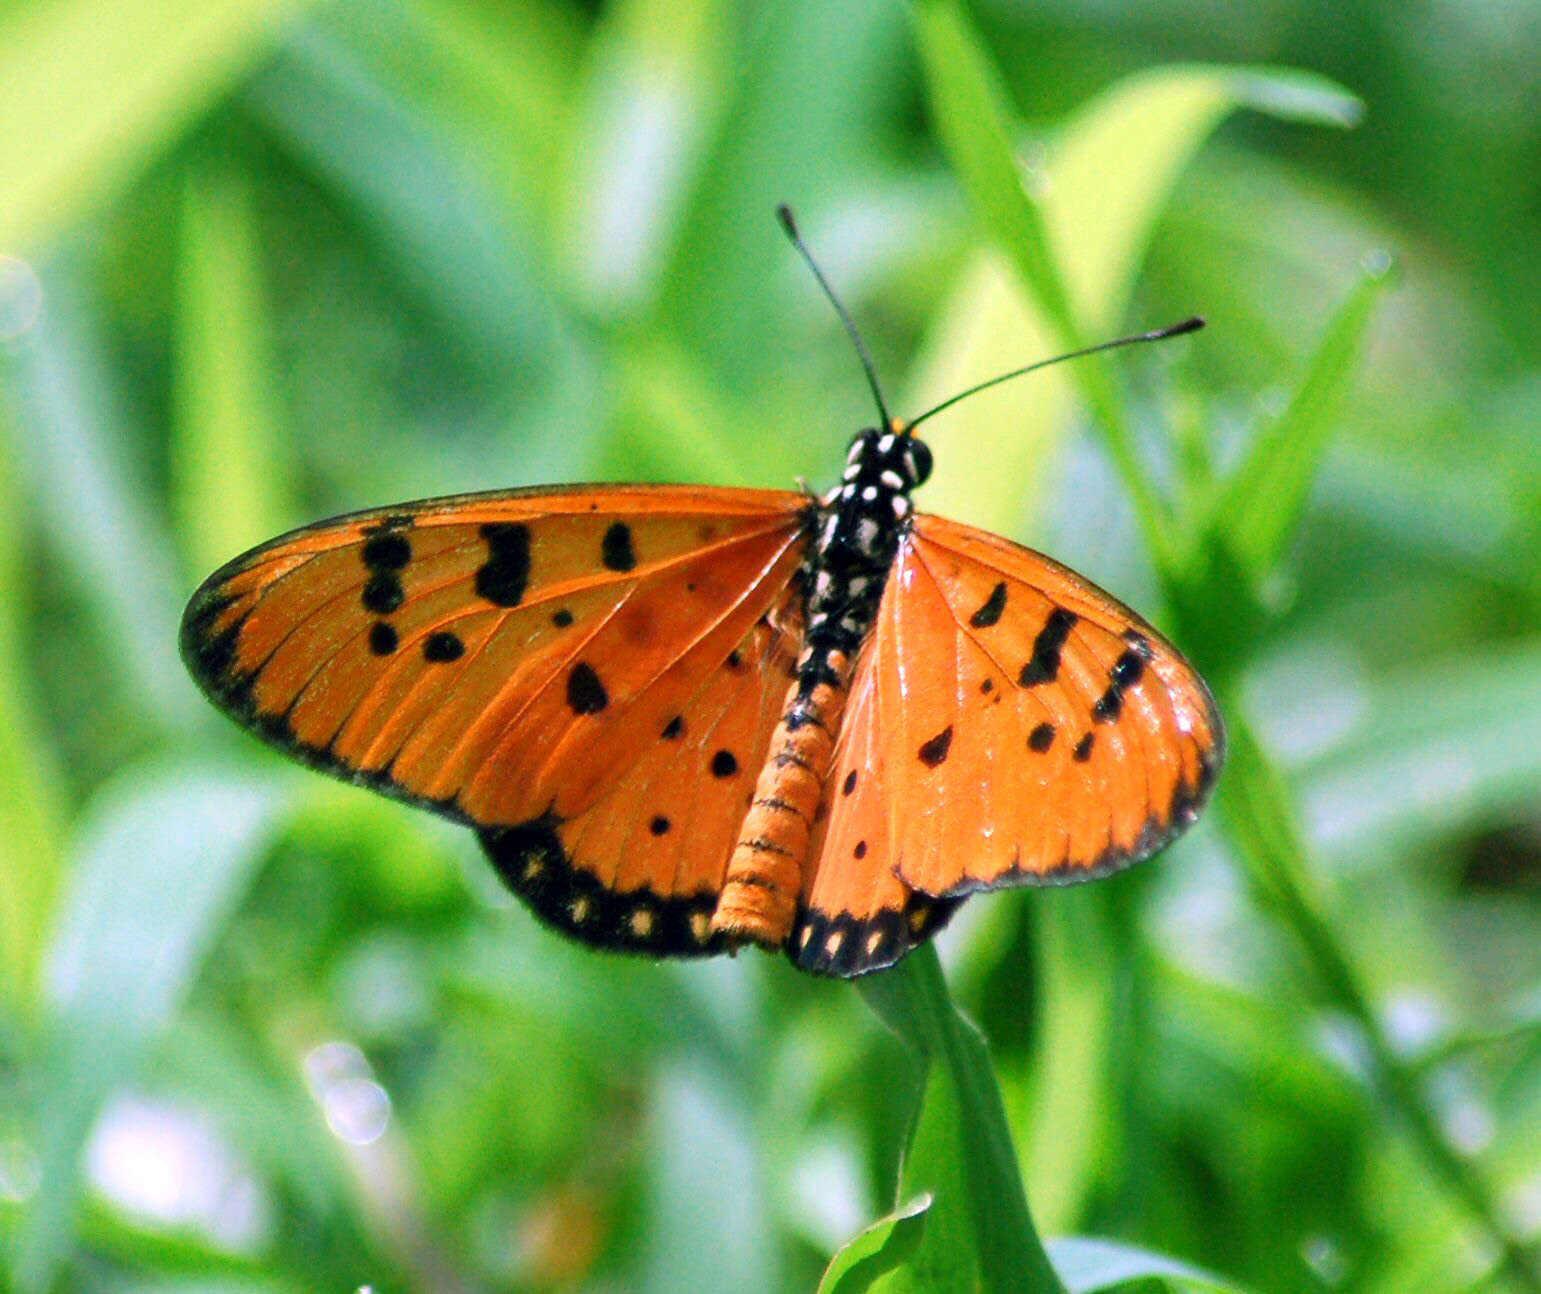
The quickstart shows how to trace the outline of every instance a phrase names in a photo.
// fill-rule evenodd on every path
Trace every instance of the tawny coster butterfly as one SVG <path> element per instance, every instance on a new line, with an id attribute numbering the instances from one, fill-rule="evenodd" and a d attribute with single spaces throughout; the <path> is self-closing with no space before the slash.
<path id="1" fill-rule="evenodd" d="M 864 344 L 782 208 L 781 222 L 849 330 L 882 418 L 852 440 L 841 483 L 825 494 L 678 485 L 597 485 L 496 491 L 415 502 L 326 520 L 263 544 L 214 573 L 191 598 L 180 633 L 186 664 L 214 703 L 265 740 L 307 764 L 471 825 L 504 881 L 546 922 L 589 945 L 658 956 L 704 956 L 752 943 L 783 950 L 805 971 L 849 977 L 889 966 L 932 935 L 973 891 L 1095 878 L 1154 854 L 1196 818 L 1222 762 L 1223 728 L 1207 687 L 1174 647 L 1139 616 L 1074 572 L 1038 553 L 969 526 L 911 510 L 910 493 L 929 476 L 933 456 L 914 428 L 946 406 L 1043 363 L 984 382 L 908 422 L 890 417 Z M 1089 350 L 1193 331 L 1198 319 Z"/>

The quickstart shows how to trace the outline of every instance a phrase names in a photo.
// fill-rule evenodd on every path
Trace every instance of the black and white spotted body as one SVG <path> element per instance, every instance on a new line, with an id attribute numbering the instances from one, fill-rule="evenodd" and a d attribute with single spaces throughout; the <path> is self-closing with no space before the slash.
<path id="1" fill-rule="evenodd" d="M 814 516 L 815 532 L 804 567 L 806 644 L 798 663 L 799 692 L 788 718 L 794 728 L 817 685 L 844 686 L 844 681 L 831 665 L 832 653 L 852 660 L 875 619 L 886 578 L 912 514 L 910 492 L 926 480 L 932 468 L 932 452 L 897 420 L 890 429 L 865 428 L 851 442 L 841 483 L 823 496 Z"/>

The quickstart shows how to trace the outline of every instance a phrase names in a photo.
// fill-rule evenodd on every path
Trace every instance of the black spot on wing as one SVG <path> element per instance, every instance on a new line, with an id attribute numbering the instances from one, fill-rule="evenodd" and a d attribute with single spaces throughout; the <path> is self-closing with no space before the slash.
<path id="1" fill-rule="evenodd" d="M 854 791 L 858 781 L 858 772 L 854 769 L 849 772 L 844 780 L 842 787 L 842 794 L 849 797 Z"/>
<path id="2" fill-rule="evenodd" d="M 455 633 L 447 631 L 438 631 L 431 634 L 424 640 L 423 651 L 425 660 L 431 663 L 446 663 L 458 659 L 464 652 L 464 643 Z"/>
<path id="3" fill-rule="evenodd" d="M 567 693 L 568 704 L 576 715 L 593 715 L 602 711 L 608 706 L 608 695 L 599 677 L 592 667 L 584 662 L 578 662 L 568 676 Z"/>
<path id="4" fill-rule="evenodd" d="M 732 778 L 739 770 L 739 765 L 737 759 L 730 751 L 724 749 L 716 752 L 713 757 L 710 764 L 710 770 L 713 776 L 720 779 Z"/>
<path id="5" fill-rule="evenodd" d="M 399 639 L 397 632 L 391 624 L 383 620 L 379 620 L 372 625 L 369 636 L 369 648 L 373 655 L 380 656 L 391 655 L 397 648 Z"/>
<path id="6" fill-rule="evenodd" d="M 929 767 L 934 768 L 942 764 L 948 757 L 953 736 L 953 725 L 948 726 L 921 745 L 918 751 L 918 757 L 922 763 Z"/>
<path id="7" fill-rule="evenodd" d="M 572 612 L 566 608 L 561 608 L 552 614 L 551 621 L 558 628 L 565 628 L 571 626 L 574 620 Z"/>
<path id="8" fill-rule="evenodd" d="M 1038 753 L 1043 753 L 1048 751 L 1052 745 L 1055 735 L 1055 728 L 1053 724 L 1046 722 L 1041 722 L 1033 728 L 1028 738 L 1028 747 Z"/>
<path id="9" fill-rule="evenodd" d="M 1018 679 L 1019 685 L 1026 687 L 1055 681 L 1058 675 L 1063 647 L 1078 618 L 1075 614 L 1057 606 L 1051 613 L 1035 639 L 1033 652 L 1029 661 L 1023 665 Z"/>
<path id="10" fill-rule="evenodd" d="M 626 523 L 617 521 L 608 528 L 603 536 L 601 548 L 601 558 L 604 566 L 612 571 L 623 572 L 633 569 L 637 562 L 631 529 Z"/>
<path id="11" fill-rule="evenodd" d="M 1072 752 L 1073 759 L 1079 762 L 1085 762 L 1089 759 L 1093 749 L 1095 738 L 1095 733 L 1087 732 L 1079 739 Z"/>
<path id="12" fill-rule="evenodd" d="M 1120 655 L 1109 672 L 1109 685 L 1093 706 L 1093 718 L 1098 722 L 1114 722 L 1121 714 L 1124 692 L 1138 684 L 1143 674 L 1146 659 L 1137 648 L 1131 647 Z"/>
<path id="13" fill-rule="evenodd" d="M 682 715 L 675 715 L 666 725 L 661 733 L 661 737 L 666 740 L 675 740 L 684 734 L 684 723 Z"/>
<path id="14" fill-rule="evenodd" d="M 648 827 L 652 835 L 661 836 L 667 833 L 671 828 L 671 820 L 661 814 L 652 818 Z"/>
<path id="15" fill-rule="evenodd" d="M 363 545 L 362 559 L 366 567 L 372 571 L 391 571 L 403 569 L 411 561 L 411 544 L 406 536 L 396 531 L 387 531 L 373 536 Z"/>
<path id="16" fill-rule="evenodd" d="M 361 601 L 364 609 L 376 615 L 385 616 L 399 609 L 405 598 L 404 590 L 399 578 L 392 571 L 382 570 L 372 575 L 363 587 Z"/>
<path id="17" fill-rule="evenodd" d="M 977 628 L 989 627 L 998 623 L 1005 608 L 1007 597 L 1007 587 L 1003 581 L 997 583 L 988 598 L 972 615 L 969 622 L 972 627 Z"/>
<path id="18" fill-rule="evenodd" d="M 522 523 L 496 522 L 483 524 L 481 534 L 488 547 L 488 559 L 475 573 L 475 590 L 480 597 L 496 606 L 511 607 L 521 604 L 527 589 L 531 570 L 531 547 L 529 527 Z"/>

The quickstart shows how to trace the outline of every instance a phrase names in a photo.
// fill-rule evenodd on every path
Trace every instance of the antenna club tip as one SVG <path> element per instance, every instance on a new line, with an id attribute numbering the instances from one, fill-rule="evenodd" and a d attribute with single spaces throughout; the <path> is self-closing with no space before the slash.
<path id="1" fill-rule="evenodd" d="M 1161 337 L 1170 337 L 1198 331 L 1206 326 L 1206 319 L 1202 316 L 1193 316 L 1180 322 L 1161 330 L 1157 335 Z"/>
<path id="2" fill-rule="evenodd" d="M 785 203 L 777 205 L 776 212 L 777 218 L 787 236 L 795 242 L 800 238 L 794 215 L 789 205 Z"/>

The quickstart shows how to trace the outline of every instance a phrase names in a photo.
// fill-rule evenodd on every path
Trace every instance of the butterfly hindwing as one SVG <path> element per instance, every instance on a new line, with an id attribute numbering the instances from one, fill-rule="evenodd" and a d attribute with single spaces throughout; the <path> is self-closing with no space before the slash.
<path id="1" fill-rule="evenodd" d="M 722 940 L 709 932 L 727 859 L 736 840 L 756 772 L 765 755 L 794 664 L 801 628 L 796 587 L 712 670 L 678 711 L 652 729 L 645 751 L 627 771 L 613 776 L 590 806 L 568 820 L 551 813 L 517 827 L 482 830 L 481 841 L 504 879 L 548 922 L 591 943 L 607 947 L 681 955 L 704 955 L 722 950 Z"/>
<path id="2" fill-rule="evenodd" d="M 803 550 L 803 498 L 779 492 L 683 487 L 599 487 L 464 496 L 347 516 L 282 537 L 229 564 L 198 590 L 183 622 L 183 652 L 194 675 L 216 703 L 271 742 L 316 766 L 475 825 L 506 876 L 545 916 L 600 944 L 651 947 L 680 932 L 660 911 L 656 928 L 630 899 L 620 927 L 588 930 L 578 891 L 701 897 L 720 884 L 735 825 L 786 685 L 798 604 L 793 582 Z M 714 776 L 709 762 L 728 749 L 750 780 Z M 553 863 L 539 884 L 520 885 L 528 860 L 539 855 Z M 551 888 L 558 863 L 572 873 L 566 898 Z M 693 815 L 706 825 L 687 834 L 671 825 Z M 632 848 L 639 841 L 672 843 L 675 851 Z M 671 832 L 652 833 L 659 818 L 670 820 Z"/>
<path id="3" fill-rule="evenodd" d="M 881 620 L 865 646 L 855 673 L 804 881 L 802 912 L 790 940 L 789 953 L 798 966 L 814 973 L 850 976 L 890 966 L 941 928 L 961 900 L 937 898 L 916 891 L 899 875 L 894 851 L 900 812 L 924 812 L 935 806 L 911 803 L 902 807 L 894 801 L 895 785 L 885 760 L 884 715 L 875 681 L 886 671 L 902 664 L 892 659 L 897 644 L 882 631 Z"/>

